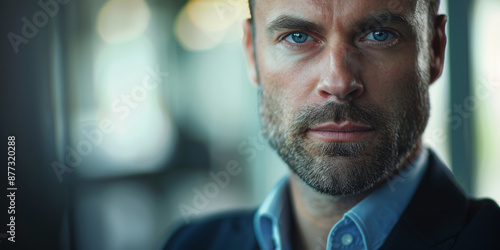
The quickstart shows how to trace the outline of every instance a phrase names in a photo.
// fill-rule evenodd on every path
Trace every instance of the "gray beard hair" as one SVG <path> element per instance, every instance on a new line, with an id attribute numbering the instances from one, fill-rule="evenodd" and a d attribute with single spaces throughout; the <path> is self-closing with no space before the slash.
<path id="1" fill-rule="evenodd" d="M 393 113 L 387 114 L 374 105 L 364 106 L 349 102 L 342 104 L 331 101 L 315 106 L 302 108 L 293 114 L 290 126 L 285 128 L 283 124 L 284 113 L 275 93 L 267 93 L 259 83 L 259 108 L 263 133 L 271 145 L 299 178 L 318 192 L 335 196 L 349 196 L 363 192 L 386 180 L 410 163 L 410 158 L 419 147 L 422 133 L 425 129 L 429 115 L 428 88 L 419 81 L 415 81 L 411 87 L 415 89 L 406 100 L 402 97 L 398 101 L 400 107 L 393 109 Z M 321 123 L 334 121 L 339 123 L 348 120 L 368 125 L 375 129 L 371 145 L 368 141 L 348 142 L 331 142 L 311 141 L 306 138 L 307 130 Z"/>

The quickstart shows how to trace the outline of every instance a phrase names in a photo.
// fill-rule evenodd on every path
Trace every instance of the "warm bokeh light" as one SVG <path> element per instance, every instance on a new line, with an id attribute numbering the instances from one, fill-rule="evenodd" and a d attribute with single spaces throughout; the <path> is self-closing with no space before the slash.
<path id="1" fill-rule="evenodd" d="M 207 50 L 212 48 L 219 44 L 223 39 L 225 34 L 225 30 L 216 31 L 208 32 L 204 32 L 196 27 L 188 16 L 186 8 L 183 8 L 179 13 L 176 20 L 174 28 L 174 32 L 175 36 L 180 44 L 187 50 Z"/>
<path id="2" fill-rule="evenodd" d="M 188 15 L 193 24 L 201 30 L 207 32 L 225 30 L 240 18 L 241 14 L 245 8 L 246 2 L 242 1 L 207 1 L 193 0 L 187 3 L 185 8 Z"/>
<path id="3" fill-rule="evenodd" d="M 149 7 L 145 1 L 141 0 L 109 0 L 102 8 L 99 13 L 97 21 L 97 30 L 102 39 L 107 42 L 112 43 L 122 42 L 133 39 L 141 35 L 147 27 L 150 21 L 150 16 L 151 16 Z"/>
<path id="4" fill-rule="evenodd" d="M 167 238 L 179 227 L 216 214 L 226 214 L 232 211 L 255 211 L 280 179 L 290 173 L 290 168 L 276 152 L 262 133 L 258 88 L 249 75 L 245 48 L 242 43 L 244 20 L 251 17 L 247 0 L 10 0 L 2 1 L 4 41 L 2 76 L 3 111 L 2 130 L 6 137 L 15 135 L 15 166 L 16 204 L 16 243 L 10 243 L 0 232 L 0 250 L 9 244 L 21 249 L 136 250 L 162 249 Z M 444 70 L 440 78 L 430 85 L 431 114 L 423 139 L 424 145 L 436 153 L 457 176 L 469 196 L 493 198 L 500 205 L 500 129 L 500 0 L 441 0 L 440 13 L 448 15 L 447 30 L 448 40 Z M 285 3 L 284 13 L 299 15 L 291 1 Z"/>
<path id="5" fill-rule="evenodd" d="M 240 42 L 242 37 L 242 31 L 241 24 L 243 20 L 250 17 L 248 6 L 248 2 L 243 0 L 213 0 L 209 1 L 197 0 L 190 0 L 182 9 L 177 16 L 174 29 L 175 35 L 180 44 L 186 49 L 195 51 L 200 50 L 207 50 L 213 48 L 221 43 L 229 43 Z"/>

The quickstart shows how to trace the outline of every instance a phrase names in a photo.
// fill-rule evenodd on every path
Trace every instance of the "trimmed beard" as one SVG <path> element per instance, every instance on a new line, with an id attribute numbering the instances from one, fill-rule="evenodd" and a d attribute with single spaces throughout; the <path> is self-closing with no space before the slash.
<path id="1" fill-rule="evenodd" d="M 328 101 L 319 105 L 302 107 L 290 116 L 286 116 L 283 108 L 280 104 L 278 89 L 271 89 L 268 93 L 259 83 L 259 108 L 263 133 L 271 145 L 299 178 L 311 187 L 320 193 L 343 197 L 358 194 L 371 188 L 388 179 L 409 164 L 420 145 L 421 137 L 427 124 L 430 109 L 428 93 L 428 86 L 417 80 L 409 86 L 413 90 L 407 92 L 409 96 L 396 98 L 396 107 L 387 112 L 373 104 L 367 105 L 357 104 L 355 100 L 343 103 Z M 373 134 L 369 139 L 353 142 L 327 142 L 311 139 L 307 137 L 308 130 L 322 123 L 331 122 L 340 123 L 344 121 L 351 121 L 371 126 Z M 287 117 L 292 117 L 287 128 L 283 120 Z"/>

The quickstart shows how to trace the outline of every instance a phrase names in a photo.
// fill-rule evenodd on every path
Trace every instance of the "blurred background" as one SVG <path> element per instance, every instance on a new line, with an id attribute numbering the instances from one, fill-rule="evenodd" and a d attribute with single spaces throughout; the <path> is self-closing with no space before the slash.
<path id="1" fill-rule="evenodd" d="M 0 5 L 1 19 L 1 135 L 5 144 L 9 135 L 16 136 L 16 243 L 12 244 L 0 232 L 0 249 L 123 249 L 157 249 L 173 228 L 200 216 L 232 209 L 250 209 L 258 206 L 272 186 L 287 172 L 287 167 L 274 153 L 259 134 L 256 90 L 247 77 L 241 42 L 243 20 L 249 17 L 247 2 L 243 0 L 85 0 L 3 0 Z M 500 203 L 500 154 L 500 70 L 500 0 L 442 0 L 441 13 L 449 14 L 448 33 L 449 43 L 444 74 L 431 88 L 432 118 L 425 134 L 425 143 L 436 151 L 451 168 L 466 191 L 475 196 L 492 198 Z M 8 224 L 6 191 L 2 191 L 1 224 Z M 2 180 L 7 180 L 7 171 L 0 171 Z"/>

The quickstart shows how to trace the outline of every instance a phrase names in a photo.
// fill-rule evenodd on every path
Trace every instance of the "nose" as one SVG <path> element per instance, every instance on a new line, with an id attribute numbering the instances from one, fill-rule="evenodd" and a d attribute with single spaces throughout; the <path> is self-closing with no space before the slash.
<path id="1" fill-rule="evenodd" d="M 362 84 L 358 74 L 360 68 L 357 62 L 355 53 L 351 52 L 347 46 L 338 44 L 324 51 L 321 61 L 323 65 L 316 91 L 319 96 L 326 99 L 333 99 L 338 102 L 346 102 L 357 98 L 362 95 L 364 88 L 363 84 Z"/>

